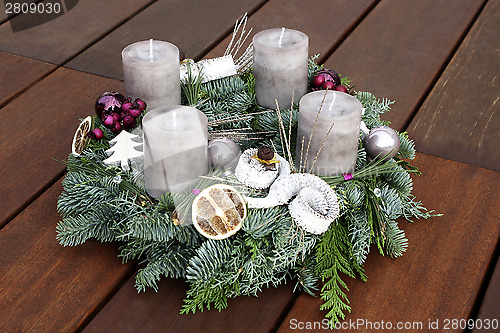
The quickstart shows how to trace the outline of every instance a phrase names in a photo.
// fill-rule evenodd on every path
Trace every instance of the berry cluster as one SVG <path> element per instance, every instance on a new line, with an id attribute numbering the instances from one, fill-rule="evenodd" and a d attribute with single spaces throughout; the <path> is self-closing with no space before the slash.
<path id="1" fill-rule="evenodd" d="M 146 108 L 146 103 L 142 100 L 138 98 L 133 101 L 129 98 L 125 98 L 121 93 L 110 91 L 112 92 L 106 92 L 97 98 L 95 105 L 95 111 L 104 126 L 110 129 L 114 133 L 119 133 L 123 129 L 128 130 L 134 128 L 137 124 L 137 120 Z M 99 128 L 97 128 L 88 134 L 90 137 L 96 139 L 101 139 L 104 135 L 103 131 Z"/>
<path id="2" fill-rule="evenodd" d="M 348 91 L 346 87 L 341 85 L 341 80 L 339 75 L 335 71 L 328 69 L 323 69 L 318 72 L 312 79 L 311 85 L 313 91 L 318 90 L 334 90 L 342 92 L 347 93 Z"/>

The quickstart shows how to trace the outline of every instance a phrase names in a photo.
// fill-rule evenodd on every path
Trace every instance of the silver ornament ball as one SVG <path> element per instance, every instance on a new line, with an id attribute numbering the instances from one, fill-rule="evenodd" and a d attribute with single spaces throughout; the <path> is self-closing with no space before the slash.
<path id="1" fill-rule="evenodd" d="M 398 153 L 400 146 L 400 139 L 398 134 L 392 128 L 385 126 L 380 126 L 372 128 L 364 140 L 364 144 L 366 152 L 368 157 L 372 159 L 389 159 L 393 157 Z"/>
<path id="2" fill-rule="evenodd" d="M 219 167 L 223 169 L 234 169 L 238 162 L 239 158 L 241 154 L 241 150 L 239 146 L 233 141 L 227 138 L 218 138 L 211 140 L 208 144 L 208 154 L 211 165 L 215 168 Z"/>

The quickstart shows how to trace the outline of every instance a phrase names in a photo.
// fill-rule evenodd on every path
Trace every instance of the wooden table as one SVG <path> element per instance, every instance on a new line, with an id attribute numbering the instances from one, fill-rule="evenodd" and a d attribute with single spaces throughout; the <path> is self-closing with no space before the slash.
<path id="1" fill-rule="evenodd" d="M 320 323 L 325 315 L 318 310 L 321 300 L 302 293 L 293 293 L 290 285 L 266 290 L 257 298 L 242 297 L 230 300 L 228 309 L 220 313 L 212 310 L 194 315 L 178 315 L 186 287 L 182 281 L 163 279 L 158 294 L 151 290 L 138 295 L 133 285 L 137 263 L 122 265 L 118 255 L 118 245 L 89 241 L 78 247 L 64 248 L 55 240 L 55 227 L 60 218 L 55 208 L 66 167 L 52 160 L 66 160 L 78 119 L 93 113 L 93 102 L 100 92 L 123 89 L 120 52 L 130 42 L 152 38 L 171 41 L 193 59 L 220 56 L 227 45 L 235 20 L 245 12 L 249 12 L 249 25 L 257 32 L 266 28 L 285 26 L 303 31 L 310 36 L 310 54 L 321 53 L 319 60 L 326 66 L 348 76 L 356 87 L 396 101 L 392 112 L 385 117 L 396 130 L 409 132 L 419 152 L 415 163 L 425 174 L 414 179 L 414 192 L 425 206 L 445 215 L 428 221 L 400 222 L 410 242 L 408 252 L 397 261 L 375 254 L 369 257 L 366 266 L 368 284 L 352 279 L 348 294 L 353 310 L 345 321 L 383 322 L 422 323 L 425 332 L 430 322 L 439 324 L 437 331 L 458 332 L 451 325 L 453 319 L 499 319 L 500 269 L 498 264 L 500 225 L 500 151 L 498 142 L 500 130 L 500 79 L 500 0 L 382 0 L 238 0 L 81 0 L 65 14 L 51 21 L 24 31 L 11 32 L 12 20 L 30 19 L 22 14 L 9 20 L 4 13 L 0 13 L 0 203 L 0 332 L 286 332 Z M 348 327 L 341 331 L 371 332 L 366 325 L 356 330 Z M 450 330 L 445 329 L 446 320 L 450 320 Z"/>

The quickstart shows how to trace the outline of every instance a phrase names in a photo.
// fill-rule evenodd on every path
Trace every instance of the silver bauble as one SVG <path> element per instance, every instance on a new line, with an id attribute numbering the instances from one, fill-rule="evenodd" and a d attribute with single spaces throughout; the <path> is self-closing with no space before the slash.
<path id="1" fill-rule="evenodd" d="M 385 126 L 379 126 L 370 130 L 370 132 L 366 136 L 363 141 L 364 141 L 365 149 L 368 157 L 372 159 L 389 159 L 393 157 L 397 154 L 400 147 L 400 142 L 399 135 L 392 128 Z"/>
<path id="2" fill-rule="evenodd" d="M 208 144 L 208 154 L 211 165 L 215 168 L 219 167 L 223 169 L 234 169 L 238 162 L 239 158 L 241 154 L 241 150 L 239 146 L 233 141 L 227 138 L 218 138 L 211 140 Z"/>

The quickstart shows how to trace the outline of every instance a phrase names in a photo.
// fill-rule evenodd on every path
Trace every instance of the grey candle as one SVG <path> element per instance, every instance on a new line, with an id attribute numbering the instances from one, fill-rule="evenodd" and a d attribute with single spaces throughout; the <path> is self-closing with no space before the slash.
<path id="1" fill-rule="evenodd" d="M 140 98 L 146 101 L 149 110 L 166 105 L 179 105 L 181 101 L 179 56 L 179 51 L 177 47 L 171 43 L 154 40 L 136 42 L 128 46 L 122 51 L 122 57 L 124 77 L 126 94 L 133 98 Z"/>
<path id="2" fill-rule="evenodd" d="M 292 94 L 294 94 L 294 100 L 298 101 L 307 91 L 308 63 L 308 48 L 309 40 L 307 35 L 297 30 L 287 29 L 271 29 L 260 32 L 254 36 L 253 41 L 254 72 L 256 83 L 255 88 L 257 103 L 262 106 L 268 108 L 276 108 L 275 98 L 279 103 L 280 109 L 288 109 L 291 105 Z"/>
<path id="3" fill-rule="evenodd" d="M 331 176 L 354 172 L 357 154 L 362 108 L 360 101 L 356 98 L 345 93 L 334 91 L 316 91 L 307 94 L 300 99 L 297 143 L 296 168 L 300 167 L 302 154 L 302 165 L 304 170 L 308 172 L 312 168 L 313 173 L 320 175 L 326 175 Z"/>
<path id="4" fill-rule="evenodd" d="M 148 112 L 143 119 L 144 143 L 144 167 L 145 183 L 147 191 L 150 195 L 157 198 L 167 192 L 182 192 L 197 181 L 199 176 L 205 175 L 208 171 L 208 158 L 207 147 L 208 137 L 206 116 L 195 108 L 184 106 L 163 106 Z"/>

